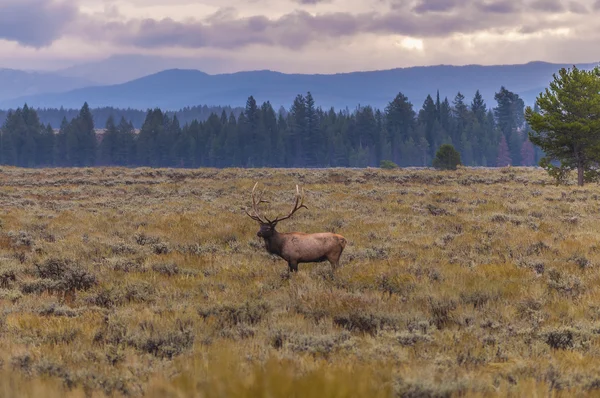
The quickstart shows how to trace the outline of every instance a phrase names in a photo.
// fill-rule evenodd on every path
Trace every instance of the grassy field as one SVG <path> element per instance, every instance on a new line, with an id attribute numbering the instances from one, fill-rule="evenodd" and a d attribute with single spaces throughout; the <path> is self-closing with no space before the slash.
<path id="1" fill-rule="evenodd" d="M 429 170 L 301 170 L 68 169 L 28 170 L 4 167 L 0 175 L 0 397 L 146 396 L 151 397 L 320 397 L 571 396 L 600 394 L 600 186 L 555 186 L 542 170 L 515 168 L 437 172 Z M 259 225 L 244 214 L 255 181 L 266 190 L 265 212 L 271 216 L 289 211 L 296 183 L 305 188 L 307 207 L 279 225 L 278 231 L 332 231 L 344 235 L 348 241 L 338 272 L 332 277 L 329 263 L 300 264 L 299 273 L 288 275 L 286 262 L 267 254 L 256 234 Z"/>

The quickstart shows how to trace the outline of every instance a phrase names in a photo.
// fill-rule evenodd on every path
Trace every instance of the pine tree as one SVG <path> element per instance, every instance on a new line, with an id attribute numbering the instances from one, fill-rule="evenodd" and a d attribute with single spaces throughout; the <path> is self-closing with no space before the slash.
<path id="1" fill-rule="evenodd" d="M 531 166 L 535 165 L 535 152 L 533 144 L 529 140 L 525 140 L 523 143 L 521 151 L 521 165 L 524 166 Z"/>
<path id="2" fill-rule="evenodd" d="M 442 144 L 436 153 L 435 157 L 432 162 L 432 166 L 437 169 L 446 170 L 456 170 L 457 166 L 461 164 L 461 158 L 459 152 L 450 144 Z"/>
<path id="3" fill-rule="evenodd" d="M 498 154 L 496 160 L 496 167 L 502 167 L 511 166 L 512 162 L 510 155 L 510 153 L 506 139 L 504 133 L 501 136 L 500 144 L 498 148 Z"/>
<path id="4" fill-rule="evenodd" d="M 137 140 L 137 164 L 142 166 L 159 167 L 161 158 L 160 155 L 159 138 L 162 134 L 164 129 L 164 116 L 162 110 L 158 108 L 148 111 L 146 118 L 140 130 Z"/>
<path id="5" fill-rule="evenodd" d="M 469 138 L 466 134 L 466 130 L 469 123 L 469 112 L 468 108 L 464 102 L 465 97 L 462 93 L 458 92 L 453 101 L 453 109 L 454 129 L 451 135 L 453 141 L 457 143 L 458 149 L 462 156 L 464 161 L 470 164 L 471 160 L 471 154 L 465 155 L 467 151 L 470 152 Z"/>
<path id="6" fill-rule="evenodd" d="M 471 106 L 471 111 L 476 119 L 480 125 L 484 125 L 487 111 L 487 107 L 483 98 L 479 90 L 477 90 L 472 101 Z"/>
<path id="7" fill-rule="evenodd" d="M 534 112 L 531 107 L 527 107 L 525 117 L 532 130 L 528 135 L 532 143 L 541 147 L 546 153 L 546 158 L 543 163 L 551 174 L 560 175 L 565 171 L 573 169 L 577 170 L 579 186 L 583 186 L 587 175 L 595 174 L 600 157 L 600 66 L 589 71 L 581 70 L 574 66 L 572 69 L 561 68 L 558 74 L 554 74 L 549 88 L 538 96 L 536 102 L 540 109 L 539 113 Z M 553 166 L 551 161 L 560 161 L 560 167 Z"/>
<path id="8" fill-rule="evenodd" d="M 70 127 L 69 123 L 65 117 L 63 117 L 60 126 L 58 133 L 55 138 L 54 150 L 53 152 L 54 164 L 58 166 L 65 166 L 68 164 L 67 149 L 67 131 Z"/>
<path id="9" fill-rule="evenodd" d="M 129 122 L 122 116 L 117 127 L 117 140 L 116 153 L 112 156 L 116 165 L 121 166 L 132 165 L 136 164 L 136 151 L 135 130 L 133 124 Z"/>
<path id="10" fill-rule="evenodd" d="M 42 130 L 40 135 L 38 144 L 36 146 L 37 152 L 36 156 L 37 160 L 37 165 L 46 167 L 50 167 L 54 166 L 54 153 L 55 139 L 56 137 L 53 129 L 51 125 L 47 124 Z"/>
<path id="11" fill-rule="evenodd" d="M 99 164 L 104 166 L 115 165 L 115 156 L 117 151 L 118 141 L 118 131 L 116 126 L 112 115 L 111 114 L 107 120 L 105 127 L 105 130 L 101 138 L 99 146 Z"/>
<path id="12" fill-rule="evenodd" d="M 306 117 L 305 129 L 303 137 L 303 148 L 304 152 L 303 157 L 303 163 L 305 166 L 312 167 L 318 166 L 319 159 L 323 158 L 320 155 L 322 145 L 319 127 L 319 121 L 318 112 L 315 106 L 315 102 L 310 92 L 307 92 L 305 99 L 305 119 Z"/>
<path id="13" fill-rule="evenodd" d="M 353 145 L 356 146 L 362 147 L 369 153 L 367 164 L 371 166 L 376 167 L 381 161 L 378 148 L 380 137 L 377 128 L 377 122 L 375 118 L 375 114 L 372 107 L 367 106 L 357 109 L 356 116 L 356 126 L 355 130 L 358 134 L 353 141 Z"/>
<path id="14" fill-rule="evenodd" d="M 401 151 L 402 143 L 406 141 L 413 131 L 415 126 L 415 113 L 412 104 L 404 94 L 400 93 L 387 105 L 385 111 L 386 129 L 388 134 L 387 139 L 389 140 L 391 148 L 392 161 L 397 164 L 401 164 Z"/>
<path id="15" fill-rule="evenodd" d="M 252 95 L 247 100 L 245 109 L 243 123 L 239 125 L 242 129 L 240 137 L 242 140 L 242 147 L 244 150 L 244 163 L 246 166 L 253 167 L 262 166 L 263 161 L 262 154 L 263 154 L 262 141 L 259 133 L 260 113 L 256 101 Z"/>
<path id="16" fill-rule="evenodd" d="M 304 165 L 303 161 L 305 152 L 303 136 L 306 130 L 307 121 L 306 112 L 306 102 L 304 96 L 300 95 L 297 95 L 293 103 L 288 116 L 289 120 L 288 124 L 289 128 L 289 135 L 290 137 L 287 148 L 292 160 L 292 166 L 300 167 Z"/>
<path id="17" fill-rule="evenodd" d="M 84 166 L 93 166 L 96 162 L 97 139 L 94 127 L 93 117 L 89 108 L 89 105 L 85 102 L 80 111 L 78 116 L 74 121 L 74 125 L 75 133 L 78 138 L 78 146 L 77 148 L 80 152 L 79 161 L 79 165 Z"/>
<path id="18" fill-rule="evenodd" d="M 241 166 L 241 156 L 240 152 L 241 150 L 238 137 L 237 121 L 235 115 L 231 111 L 227 125 L 226 133 L 225 146 L 225 152 L 227 159 L 231 159 L 229 161 L 231 166 L 236 167 Z"/>
<path id="19" fill-rule="evenodd" d="M 272 167 L 284 165 L 284 148 L 278 126 L 277 116 L 270 102 L 266 101 L 261 105 L 260 112 L 260 128 L 259 130 L 263 132 L 263 140 L 262 151 L 263 165 Z"/>
<path id="20" fill-rule="evenodd" d="M 507 141 L 511 155 L 512 161 L 516 164 L 520 164 L 520 150 L 525 137 L 521 133 L 524 122 L 524 102 L 518 95 L 508 90 L 503 85 L 498 93 L 495 94 L 495 98 L 498 104 L 494 111 L 498 126 Z"/>
<path id="21" fill-rule="evenodd" d="M 439 104 L 434 104 L 433 100 L 429 94 L 425 100 L 422 108 L 419 112 L 418 121 L 419 125 L 422 126 L 424 136 L 428 143 L 435 143 L 436 141 L 437 135 L 441 129 L 441 125 L 439 120 L 440 114 Z M 439 100 L 439 90 L 438 92 L 438 102 Z M 427 154 L 431 156 L 431 153 Z"/>

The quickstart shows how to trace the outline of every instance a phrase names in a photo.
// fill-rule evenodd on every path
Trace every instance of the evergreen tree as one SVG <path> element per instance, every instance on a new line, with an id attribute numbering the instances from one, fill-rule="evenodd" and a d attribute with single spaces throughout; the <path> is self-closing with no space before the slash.
<path id="1" fill-rule="evenodd" d="M 419 112 L 418 118 L 418 122 L 422 129 L 423 134 L 428 143 L 435 143 L 437 136 L 441 129 L 439 104 L 434 104 L 433 100 L 429 94 L 425 100 L 422 108 Z M 439 100 L 439 90 L 438 92 L 438 102 Z"/>
<path id="2" fill-rule="evenodd" d="M 116 153 L 114 153 L 112 157 L 115 165 L 119 166 L 134 165 L 136 162 L 136 151 L 135 130 L 133 124 L 129 122 L 122 116 L 117 127 Z"/>
<path id="3" fill-rule="evenodd" d="M 400 93 L 387 106 L 385 110 L 386 128 L 388 134 L 387 138 L 390 142 L 392 159 L 387 159 L 392 161 L 397 164 L 401 164 L 401 149 L 402 143 L 406 141 L 413 131 L 415 123 L 415 113 L 412 104 L 404 94 Z"/>
<path id="4" fill-rule="evenodd" d="M 253 96 L 251 96 L 247 99 L 243 122 L 241 126 L 243 129 L 241 133 L 242 147 L 244 150 L 244 165 L 252 167 L 262 166 L 263 160 L 263 149 L 261 139 L 259 132 L 260 114 L 257 104 Z"/>
<path id="5" fill-rule="evenodd" d="M 262 155 L 263 161 L 263 165 L 272 167 L 277 166 L 283 166 L 285 161 L 284 153 L 285 151 L 282 138 L 278 126 L 277 116 L 270 102 L 268 101 L 261 104 L 260 115 L 260 127 L 259 129 L 263 135 Z"/>
<path id="6" fill-rule="evenodd" d="M 293 103 L 288 116 L 289 120 L 288 124 L 289 128 L 289 133 L 290 139 L 287 148 L 291 157 L 292 162 L 291 166 L 301 167 L 303 164 L 305 149 L 303 136 L 307 128 L 306 99 L 301 95 L 297 95 Z"/>
<path id="7" fill-rule="evenodd" d="M 231 112 L 229 118 L 226 130 L 225 149 L 226 158 L 230 159 L 230 166 L 237 167 L 241 166 L 241 150 L 238 135 L 237 121 L 235 115 Z"/>
<path id="8" fill-rule="evenodd" d="M 118 146 L 118 132 L 117 127 L 115 124 L 114 119 L 111 114 L 107 120 L 104 133 L 102 135 L 101 140 L 99 146 L 99 164 L 105 166 L 112 165 L 116 164 L 115 160 L 115 156 L 117 152 Z"/>
<path id="9" fill-rule="evenodd" d="M 381 162 L 380 153 L 380 145 L 379 143 L 380 137 L 374 112 L 372 107 L 366 106 L 358 109 L 356 113 L 356 127 L 354 130 L 358 133 L 353 141 L 353 146 L 357 146 L 368 153 L 367 160 L 367 165 L 375 167 Z"/>
<path id="10" fill-rule="evenodd" d="M 461 164 L 461 160 L 459 152 L 450 144 L 443 144 L 437 151 L 432 163 L 433 167 L 437 169 L 448 170 L 456 170 L 457 166 Z"/>
<path id="11" fill-rule="evenodd" d="M 498 148 L 498 154 L 496 160 L 496 167 L 504 167 L 512 165 L 512 161 L 506 138 L 504 134 L 501 134 L 500 144 Z"/>
<path id="12" fill-rule="evenodd" d="M 475 118 L 479 123 L 481 125 L 485 124 L 485 120 L 487 111 L 487 107 L 483 98 L 479 90 L 477 90 L 472 101 L 471 106 L 471 110 Z"/>
<path id="13" fill-rule="evenodd" d="M 498 93 L 495 94 L 495 99 L 498 104 L 494 111 L 498 126 L 507 141 L 511 155 L 512 161 L 516 164 L 520 164 L 520 152 L 522 144 L 525 138 L 522 133 L 522 129 L 524 121 L 524 102 L 518 95 L 508 90 L 503 85 Z"/>
<path id="14" fill-rule="evenodd" d="M 536 164 L 535 161 L 535 150 L 533 145 L 530 140 L 525 140 L 523 143 L 521 151 L 521 165 L 524 166 L 533 166 Z"/>
<path id="15" fill-rule="evenodd" d="M 80 153 L 78 160 L 79 166 L 93 166 L 96 161 L 97 139 L 94 127 L 93 117 L 89 108 L 89 106 L 86 101 L 81 109 L 77 118 L 73 120 L 74 125 L 73 126 L 74 132 L 77 136 L 77 149 Z"/>
<path id="16" fill-rule="evenodd" d="M 303 151 L 304 149 L 303 162 L 303 166 L 313 167 L 318 166 L 320 159 L 322 159 L 320 152 L 322 145 L 319 129 L 319 123 L 320 124 L 317 110 L 315 106 L 315 102 L 310 92 L 308 92 L 305 98 L 305 116 L 306 120 L 305 127 L 305 131 L 303 137 Z"/>
<path id="17" fill-rule="evenodd" d="M 540 146 L 546 154 L 545 165 L 549 172 L 558 172 L 557 176 L 566 171 L 573 169 L 577 170 L 579 186 L 583 186 L 587 175 L 594 176 L 600 156 L 600 67 L 596 67 L 591 71 L 581 70 L 574 66 L 572 69 L 561 68 L 558 74 L 553 74 L 553 80 L 545 91 L 538 96 L 536 102 L 540 109 L 539 113 L 534 112 L 531 107 L 527 107 L 525 117 L 532 130 L 528 136 L 533 144 Z M 560 161 L 560 167 L 553 166 L 551 161 Z"/>
<path id="18" fill-rule="evenodd" d="M 162 110 L 158 108 L 148 111 L 146 118 L 139 133 L 137 140 L 137 164 L 141 166 L 159 167 L 161 159 L 160 153 L 159 138 L 163 133 L 164 127 L 164 116 Z"/>
<path id="19" fill-rule="evenodd" d="M 55 141 L 53 154 L 54 160 L 54 164 L 58 166 L 67 166 L 69 163 L 67 148 L 67 132 L 70 127 L 69 123 L 64 116 L 61 122 L 59 131 L 55 138 L 54 143 Z"/>

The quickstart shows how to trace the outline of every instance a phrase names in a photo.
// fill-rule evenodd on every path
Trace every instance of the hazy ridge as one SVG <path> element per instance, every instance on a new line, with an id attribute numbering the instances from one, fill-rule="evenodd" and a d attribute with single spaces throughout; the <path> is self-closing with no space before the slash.
<path id="1" fill-rule="evenodd" d="M 495 105 L 494 94 L 503 86 L 520 95 L 527 104 L 533 104 L 535 98 L 551 81 L 553 73 L 572 64 L 557 64 L 542 62 L 531 62 L 526 64 L 486 66 L 477 65 L 457 66 L 443 65 L 333 74 L 289 74 L 267 70 L 217 74 L 208 74 L 196 69 L 169 68 L 117 84 L 105 84 L 108 69 L 112 71 L 113 80 L 118 80 L 119 69 L 127 76 L 135 76 L 132 67 L 144 64 L 139 73 L 175 64 L 164 60 L 147 59 L 139 57 L 115 58 L 53 72 L 39 73 L 0 69 L 0 109 L 15 108 L 25 103 L 36 108 L 78 108 L 86 101 L 93 107 L 108 106 L 143 109 L 158 107 L 168 110 L 177 110 L 183 107 L 198 105 L 220 105 L 243 106 L 250 94 L 260 102 L 269 100 L 274 107 L 283 106 L 288 109 L 296 95 L 310 91 L 318 104 L 323 107 L 347 108 L 354 109 L 358 104 L 384 108 L 400 91 L 419 109 L 428 94 L 435 96 L 438 89 L 441 97 L 453 98 L 460 91 L 470 100 L 478 89 L 488 104 Z M 590 68 L 595 64 L 577 64 L 582 68 Z"/>

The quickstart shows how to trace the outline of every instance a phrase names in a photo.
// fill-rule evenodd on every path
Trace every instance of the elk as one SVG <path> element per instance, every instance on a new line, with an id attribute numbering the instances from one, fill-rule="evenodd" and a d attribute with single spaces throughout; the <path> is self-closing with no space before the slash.
<path id="1" fill-rule="evenodd" d="M 309 234 L 300 232 L 279 233 L 275 228 L 278 223 L 289 218 L 297 211 L 302 208 L 309 208 L 303 204 L 304 198 L 304 189 L 301 195 L 297 184 L 296 186 L 296 195 L 294 204 L 288 215 L 271 220 L 261 214 L 258 208 L 260 203 L 269 203 L 262 199 L 262 193 L 256 199 L 255 194 L 258 181 L 252 191 L 252 214 L 245 209 L 246 214 L 261 225 L 256 235 L 264 240 L 265 249 L 270 253 L 278 256 L 287 261 L 289 272 L 298 272 L 298 263 L 316 263 L 328 260 L 334 272 L 339 265 L 339 260 L 347 242 L 345 238 L 338 234 L 326 232 Z"/>

